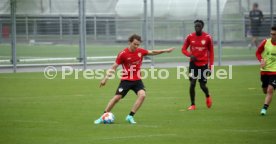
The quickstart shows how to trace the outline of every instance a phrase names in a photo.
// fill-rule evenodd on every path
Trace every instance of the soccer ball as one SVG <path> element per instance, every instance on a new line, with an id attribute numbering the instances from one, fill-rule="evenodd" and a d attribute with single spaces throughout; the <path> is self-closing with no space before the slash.
<path id="1" fill-rule="evenodd" d="M 115 118 L 116 117 L 112 114 L 114 113 L 108 112 L 105 113 L 101 116 L 103 117 L 101 117 L 104 124 L 112 124 L 114 122 Z"/>

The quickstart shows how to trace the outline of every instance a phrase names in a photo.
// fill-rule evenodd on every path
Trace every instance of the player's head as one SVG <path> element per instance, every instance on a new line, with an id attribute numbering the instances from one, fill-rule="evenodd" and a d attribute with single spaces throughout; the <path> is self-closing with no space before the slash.
<path id="1" fill-rule="evenodd" d="M 129 48 L 133 50 L 134 50 L 139 47 L 141 42 L 142 42 L 141 38 L 142 37 L 136 34 L 134 34 L 130 36 L 128 40 L 129 42 Z"/>
<path id="2" fill-rule="evenodd" d="M 201 20 L 195 20 L 194 23 L 195 30 L 197 34 L 201 34 L 202 30 L 204 26 L 204 22 Z"/>
<path id="3" fill-rule="evenodd" d="M 142 42 L 141 38 L 142 37 L 136 34 L 132 34 L 134 35 L 131 35 L 128 39 L 129 42 L 133 42 L 135 40 L 139 40 L 137 41 Z"/>
<path id="4" fill-rule="evenodd" d="M 253 9 L 257 9 L 258 7 L 258 3 L 254 3 L 253 5 Z"/>
<path id="5" fill-rule="evenodd" d="M 270 36 L 271 34 L 272 41 L 276 41 L 276 26 L 272 26 L 274 27 L 271 27 Z"/>

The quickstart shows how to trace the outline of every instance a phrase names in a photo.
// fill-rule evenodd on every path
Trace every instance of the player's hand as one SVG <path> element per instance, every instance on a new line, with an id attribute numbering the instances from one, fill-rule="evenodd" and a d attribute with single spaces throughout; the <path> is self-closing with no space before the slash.
<path id="1" fill-rule="evenodd" d="M 262 58 L 260 64 L 261 68 L 264 68 L 266 64 L 266 61 L 263 59 Z"/>
<path id="2" fill-rule="evenodd" d="M 206 71 L 206 76 L 208 77 L 212 76 L 210 75 L 212 74 L 210 69 L 208 69 L 207 73 Z"/>
<path id="3" fill-rule="evenodd" d="M 166 49 L 166 52 L 168 53 L 172 52 L 175 48 L 170 48 Z"/>
<path id="4" fill-rule="evenodd" d="M 105 79 L 101 80 L 100 85 L 100 87 L 105 86 L 107 80 L 104 78 Z"/>
<path id="5" fill-rule="evenodd" d="M 197 60 L 195 56 L 193 55 L 190 56 L 192 62 L 195 62 Z"/>

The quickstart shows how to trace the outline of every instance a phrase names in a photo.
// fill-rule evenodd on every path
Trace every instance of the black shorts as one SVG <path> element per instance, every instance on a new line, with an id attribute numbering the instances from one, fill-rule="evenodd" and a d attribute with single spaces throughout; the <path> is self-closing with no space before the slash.
<path id="1" fill-rule="evenodd" d="M 207 64 L 203 66 L 197 66 L 193 63 L 195 62 L 190 62 L 189 67 L 189 77 L 190 81 L 193 80 L 197 79 L 200 81 L 198 82 L 207 83 L 207 79 L 206 72 L 208 69 L 209 71 L 208 66 Z"/>
<path id="2" fill-rule="evenodd" d="M 127 94 L 129 90 L 132 90 L 137 94 L 138 91 L 141 90 L 145 90 L 144 84 L 143 84 L 142 80 L 130 81 L 126 80 L 122 80 L 119 85 L 117 89 L 115 94 L 118 95 L 122 95 L 122 98 Z"/>
<path id="3" fill-rule="evenodd" d="M 267 85 L 272 85 L 274 88 L 275 90 L 276 86 L 276 75 L 261 75 L 262 88 L 266 88 L 269 86 Z"/>
<path id="4" fill-rule="evenodd" d="M 253 23 L 255 24 L 251 24 L 251 32 L 252 36 L 259 36 L 260 30 L 260 24 L 256 23 L 257 24 Z"/>

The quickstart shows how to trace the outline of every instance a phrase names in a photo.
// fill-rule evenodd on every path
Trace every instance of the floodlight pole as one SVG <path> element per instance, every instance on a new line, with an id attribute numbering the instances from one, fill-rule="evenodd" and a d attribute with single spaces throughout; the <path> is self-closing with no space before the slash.
<path id="1" fill-rule="evenodd" d="M 207 30 L 210 35 L 211 32 L 211 7 L 210 0 L 207 0 L 207 17 L 208 29 Z"/>
<path id="2" fill-rule="evenodd" d="M 145 49 L 148 49 L 148 13 L 147 4 L 147 0 L 144 0 L 144 20 L 143 33 L 144 43 L 143 41 Z"/>
<path id="3" fill-rule="evenodd" d="M 274 26 L 274 18 L 273 11 L 274 13 L 273 6 L 273 0 L 270 0 L 270 11 L 271 23 L 271 27 Z"/>
<path id="4" fill-rule="evenodd" d="M 221 66 L 221 61 L 222 61 L 221 57 L 222 53 L 221 38 L 221 24 L 220 9 L 220 5 L 219 0 L 217 0 L 217 37 L 218 51 L 218 55 L 219 59 L 218 62 L 218 66 Z"/>
<path id="5" fill-rule="evenodd" d="M 87 66 L 86 49 L 86 21 L 85 8 L 86 10 L 85 4 L 86 0 L 79 0 L 79 32 L 80 38 L 79 42 L 80 48 L 80 57 L 79 55 L 80 62 L 83 62 L 83 68 L 85 71 Z"/>
<path id="6" fill-rule="evenodd" d="M 12 0 L 10 1 L 11 7 L 11 22 L 12 26 L 11 31 L 12 29 L 11 34 L 11 38 L 12 54 L 12 61 L 11 59 L 13 66 L 13 72 L 16 73 L 17 71 L 17 65 L 16 50 L 16 14 L 15 16 L 16 12 L 16 0 Z"/>
<path id="7" fill-rule="evenodd" d="M 155 45 L 154 36 L 154 0 L 151 0 L 151 50 L 153 50 Z M 152 55 L 151 60 L 151 66 L 154 66 L 154 59 Z"/>

